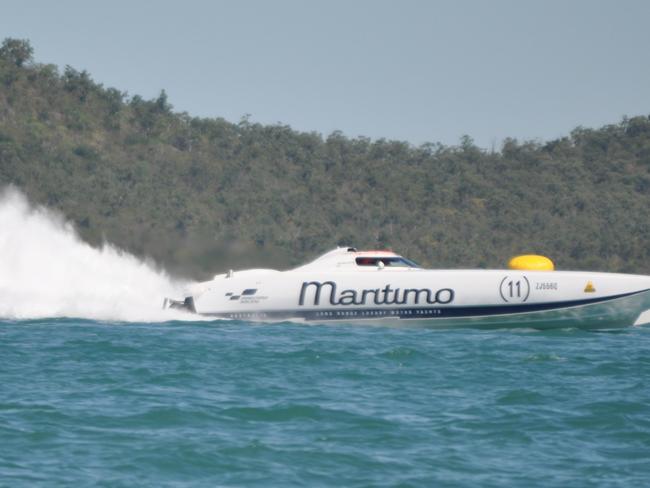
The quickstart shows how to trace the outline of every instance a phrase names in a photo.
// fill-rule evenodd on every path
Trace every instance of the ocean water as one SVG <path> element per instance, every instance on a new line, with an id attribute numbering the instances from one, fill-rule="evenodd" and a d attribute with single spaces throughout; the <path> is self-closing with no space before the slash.
<path id="1" fill-rule="evenodd" d="M 385 326 L 261 324 L 233 321 L 198 321 L 196 316 L 161 308 L 163 296 L 178 297 L 189 283 L 174 279 L 159 267 L 108 244 L 96 249 L 83 242 L 65 217 L 29 203 L 15 188 L 0 192 L 0 487 L 262 486 L 426 487 L 650 486 L 650 328 L 630 328 L 614 332 L 506 330 L 436 330 Z"/>
<path id="2" fill-rule="evenodd" d="M 649 486 L 650 474 L 650 328 L 632 328 L 615 332 L 504 330 L 439 330 L 341 325 L 254 324 L 234 321 L 146 323 L 62 319 L 0 320 L 0 486 L 468 486 Z"/>

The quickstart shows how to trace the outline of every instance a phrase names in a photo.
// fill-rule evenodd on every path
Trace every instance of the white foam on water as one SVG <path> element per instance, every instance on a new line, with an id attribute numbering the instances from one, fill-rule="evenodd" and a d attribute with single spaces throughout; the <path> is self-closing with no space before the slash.
<path id="1" fill-rule="evenodd" d="M 171 279 L 169 275 L 152 264 L 107 244 L 100 248 L 94 248 L 81 240 L 72 225 L 60 215 L 43 207 L 32 206 L 20 192 L 12 187 L 0 191 L 0 318 L 22 319 L 68 317 L 115 321 L 146 321 L 197 320 L 196 315 L 174 310 L 162 310 L 163 297 L 180 297 L 186 284 Z"/>
<path id="2" fill-rule="evenodd" d="M 639 316 L 633 325 L 638 326 L 650 324 L 650 310 L 644 310 Z"/>

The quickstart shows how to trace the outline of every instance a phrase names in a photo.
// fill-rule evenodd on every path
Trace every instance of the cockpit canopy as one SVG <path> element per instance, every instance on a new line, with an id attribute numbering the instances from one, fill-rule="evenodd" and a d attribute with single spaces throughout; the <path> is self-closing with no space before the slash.
<path id="1" fill-rule="evenodd" d="M 418 269 L 421 267 L 414 262 L 390 251 L 385 250 L 369 251 L 359 251 L 354 248 L 337 248 L 321 256 L 312 262 L 300 267 L 299 269 L 357 270 L 361 271 L 375 268 L 404 269 Z"/>
<path id="2" fill-rule="evenodd" d="M 384 257 L 364 256 L 362 257 L 358 257 L 354 260 L 358 266 L 380 266 L 380 262 L 385 267 L 418 268 L 421 267 L 412 261 L 400 256 L 394 257 Z"/>

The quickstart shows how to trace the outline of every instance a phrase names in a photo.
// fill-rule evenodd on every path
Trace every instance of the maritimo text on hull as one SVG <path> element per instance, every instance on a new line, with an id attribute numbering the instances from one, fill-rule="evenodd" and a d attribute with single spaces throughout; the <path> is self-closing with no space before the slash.
<path id="1" fill-rule="evenodd" d="M 287 271 L 253 269 L 217 275 L 213 280 L 194 285 L 181 300 L 165 299 L 165 307 L 184 308 L 199 314 L 221 318 L 266 321 L 296 321 L 319 323 L 336 321 L 375 324 L 387 320 L 411 325 L 450 327 L 497 327 L 522 326 L 536 328 L 614 328 L 650 323 L 650 276 L 576 271 L 555 271 L 552 262 L 543 256 L 520 256 L 512 259 L 506 270 L 439 270 L 423 269 L 413 262 L 391 251 L 359 251 L 354 248 L 338 248 L 303 266 Z"/>

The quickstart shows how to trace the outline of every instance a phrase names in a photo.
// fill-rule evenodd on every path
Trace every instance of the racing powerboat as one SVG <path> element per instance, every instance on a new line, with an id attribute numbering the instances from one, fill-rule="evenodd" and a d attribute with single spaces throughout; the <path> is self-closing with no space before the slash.
<path id="1" fill-rule="evenodd" d="M 415 263 L 391 251 L 364 251 L 346 247 L 335 249 L 304 265 L 291 270 L 254 269 L 220 274 L 209 281 L 192 285 L 181 300 L 165 299 L 164 307 L 185 309 L 199 314 L 219 318 L 269 322 L 294 321 L 309 323 L 346 322 L 375 324 L 383 322 L 429 326 L 564 328 L 615 328 L 650 323 L 650 276 L 578 271 L 556 271 L 551 260 L 543 256 L 528 255 L 513 257 L 505 270 L 449 270 L 423 269 Z"/>

